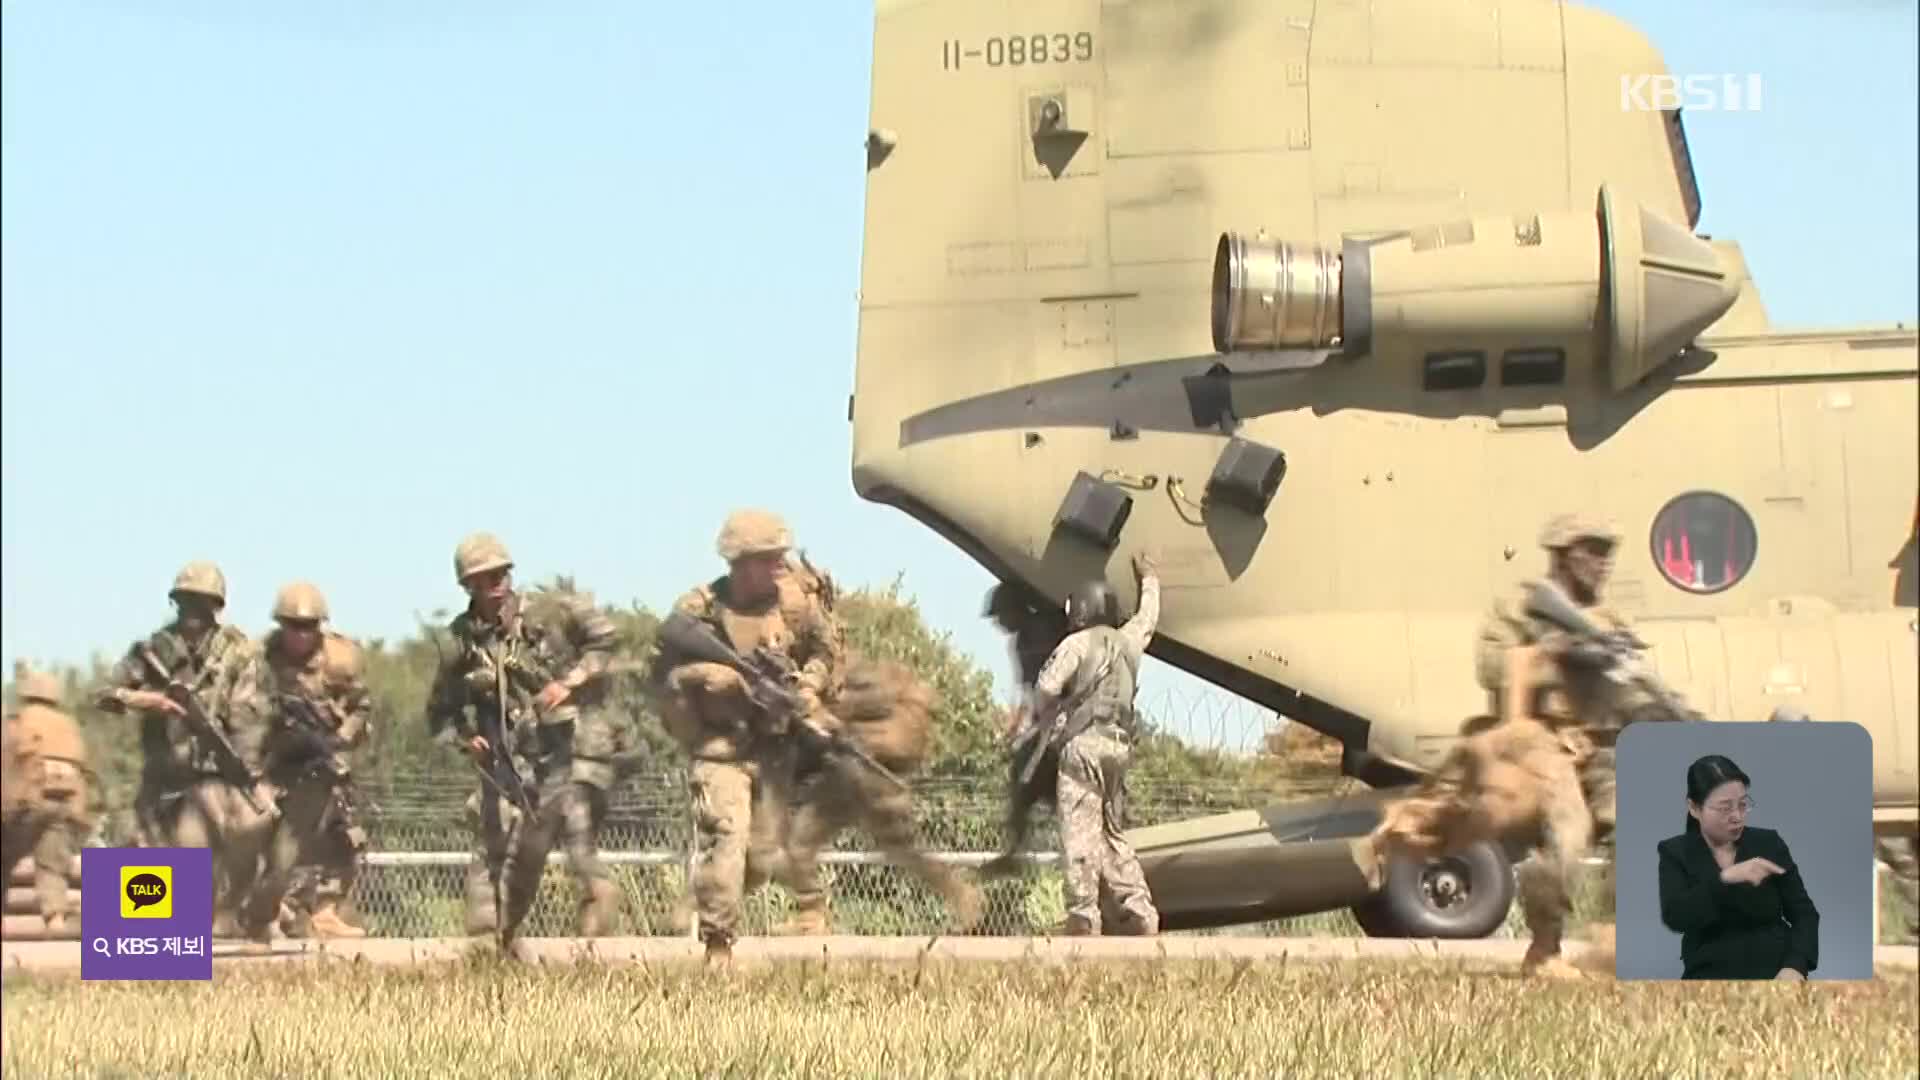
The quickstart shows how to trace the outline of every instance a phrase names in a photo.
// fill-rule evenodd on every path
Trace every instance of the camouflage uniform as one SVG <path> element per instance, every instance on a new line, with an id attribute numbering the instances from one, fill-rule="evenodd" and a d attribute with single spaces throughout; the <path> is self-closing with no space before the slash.
<path id="1" fill-rule="evenodd" d="M 915 843 L 912 794 L 878 776 L 862 763 L 831 755 L 803 769 L 798 780 L 785 851 L 786 883 L 794 895 L 797 912 L 782 932 L 824 935 L 828 929 L 826 897 L 818 882 L 818 855 L 845 827 L 862 826 L 893 862 L 909 870 L 944 898 L 962 930 L 970 930 L 979 920 L 982 903 L 978 888 L 958 869 L 931 857 Z M 841 696 L 831 705 L 832 718 L 881 765 L 903 779 L 920 770 L 931 749 L 932 691 L 901 664 L 858 661 L 850 664 Z"/>
<path id="2" fill-rule="evenodd" d="M 1920 846 L 1913 834 L 1901 836 L 1876 836 L 1875 841 L 1875 852 L 1878 859 L 1886 863 L 1891 871 L 1890 883 L 1906 916 L 1905 943 L 1912 944 L 1920 937 L 1920 859 L 1916 859 L 1916 848 Z"/>
<path id="3" fill-rule="evenodd" d="M 463 747 L 479 735 L 498 753 L 502 727 L 513 770 L 530 805 L 531 816 L 517 802 L 512 778 L 490 769 L 466 806 L 466 818 L 476 837 L 467 876 L 467 932 L 499 931 L 503 942 L 509 942 L 536 900 L 546 856 L 557 840 L 563 844 L 569 867 L 583 887 L 582 924 L 595 929 L 619 909 L 621 893 L 596 853 L 594 803 L 611 774 L 580 754 L 582 735 L 606 723 L 607 671 L 618 636 L 613 622 L 583 594 L 557 591 L 530 595 L 508 592 L 496 622 L 484 618 L 477 600 L 449 623 L 454 650 L 442 660 L 429 695 L 426 718 L 431 732 L 452 734 Z M 475 533 L 463 540 L 455 553 L 456 578 L 465 586 L 478 575 L 510 571 L 513 563 L 503 544 L 489 534 Z M 536 698 L 553 683 L 570 691 L 554 709 L 541 710 Z M 504 680 L 504 703 L 497 689 Z"/>
<path id="4" fill-rule="evenodd" d="M 68 866 L 76 853 L 77 841 L 92 828 L 88 805 L 90 771 L 86 746 L 73 718 L 59 708 L 62 695 L 59 681 L 49 675 L 20 672 L 16 685 L 22 708 L 5 718 L 4 749 L 0 751 L 0 800 L 5 804 L 0 826 L 0 882 L 11 882 L 14 868 L 30 853 L 35 860 L 34 887 L 40 914 L 49 937 L 64 933 L 68 908 Z"/>
<path id="5" fill-rule="evenodd" d="M 342 918 L 339 907 L 351 893 L 368 839 L 356 816 L 351 754 L 372 738 L 371 696 L 366 683 L 363 652 L 355 642 L 329 629 L 321 629 L 329 614 L 324 595 L 311 584 L 300 582 L 281 589 L 271 615 L 281 625 L 262 641 L 270 702 L 275 705 L 275 723 L 268 738 L 269 778 L 282 790 L 283 815 L 268 851 L 266 878 L 261 887 L 262 912 L 277 912 L 283 895 L 295 918 L 319 937 L 360 937 L 366 932 Z M 301 628 L 314 635 L 310 653 L 297 656 L 286 633 Z"/>
<path id="6" fill-rule="evenodd" d="M 1019 698 L 1006 717 L 1009 735 L 1020 730 L 1033 718 L 1035 687 L 1046 662 L 1070 630 L 1064 612 L 1024 587 L 1004 581 L 990 589 L 983 612 L 1009 637 L 1009 649 Z M 1024 759 L 1009 760 L 1009 795 L 1005 850 L 980 868 L 981 877 L 997 877 L 1014 869 L 1029 832 L 1033 808 L 1043 804 L 1057 808 L 1057 767 L 1049 771 L 1044 762 L 1037 766 L 1032 778 L 1023 783 Z M 1105 922 L 1124 921 L 1123 916 L 1109 909 L 1110 891 L 1102 891 Z"/>
<path id="7" fill-rule="evenodd" d="M 652 685 L 664 726 L 688 754 L 696 846 L 691 876 L 700 934 L 712 957 L 728 956 L 736 934 L 741 899 L 779 875 L 792 790 L 795 749 L 788 717 L 768 717 L 749 700 L 743 676 L 727 665 L 699 661 L 683 662 L 664 653 L 657 655 Z M 774 573 L 772 595 L 758 603 L 737 600 L 734 574 L 749 557 L 783 558 L 792 546 L 791 533 L 777 515 L 745 509 L 728 516 L 716 546 L 730 573 L 691 590 L 676 601 L 674 610 L 705 622 L 741 656 L 763 646 L 790 659 L 798 670 L 795 691 L 806 705 L 804 721 L 828 729 L 838 722 L 826 711 L 841 687 L 845 650 L 842 627 L 832 611 L 831 579 L 807 569 Z"/>
<path id="8" fill-rule="evenodd" d="M 208 718 L 219 727 L 257 781 L 263 774 L 263 751 L 270 711 L 261 693 L 261 658 L 256 646 L 241 629 L 217 622 L 226 600 L 226 582 L 216 565 L 197 561 L 182 568 L 169 595 L 182 612 L 174 622 L 136 643 L 111 670 L 95 702 L 98 709 L 117 714 L 133 709 L 141 714 L 142 774 L 134 802 L 137 846 L 212 847 L 216 875 L 216 926 L 224 926 L 238 903 L 251 892 L 276 811 L 265 783 L 257 783 L 252 793 L 262 810 L 249 806 L 242 789 L 223 780 L 214 753 L 193 735 L 185 719 L 153 706 L 164 685 L 140 659 L 140 649 L 149 647 L 160 664 L 195 693 Z M 186 629 L 186 613 L 190 606 L 208 623 L 195 640 Z"/>
<path id="9" fill-rule="evenodd" d="M 1068 934 L 1088 935 L 1101 933 L 1103 911 L 1123 915 L 1120 932 L 1156 935 L 1159 919 L 1138 860 L 1123 834 L 1124 781 L 1137 731 L 1133 711 L 1138 669 L 1159 618 L 1159 581 L 1150 567 L 1141 574 L 1139 610 L 1119 629 L 1099 622 L 1071 632 L 1047 661 L 1035 685 L 1035 712 L 1044 718 L 1064 697 L 1072 726 L 1083 728 L 1060 749 L 1056 803 L 1064 857 L 1064 887 Z M 1103 889 L 1112 893 L 1112 905 L 1102 904 Z"/>
<path id="10" fill-rule="evenodd" d="M 1067 634 L 1067 625 L 1058 607 L 1047 605 L 1023 588 L 1002 582 L 989 591 L 983 613 L 992 618 L 1009 637 L 1009 652 L 1025 706 L 1030 706 L 1033 689 L 1047 660 Z"/>
<path id="11" fill-rule="evenodd" d="M 1533 939 L 1523 967 L 1529 972 L 1548 964 L 1548 974 L 1573 974 L 1558 958 L 1566 916 L 1571 912 L 1571 884 L 1580 860 L 1597 840 L 1610 857 L 1615 817 L 1614 747 L 1622 727 L 1641 718 L 1665 717 L 1659 700 L 1642 687 L 1610 680 L 1602 670 L 1556 660 L 1550 651 L 1566 638 L 1564 632 L 1524 611 L 1527 584 L 1496 602 L 1483 622 L 1476 651 L 1477 679 L 1490 694 L 1491 725 L 1463 741 L 1430 781 L 1412 796 L 1388 806 L 1374 838 L 1382 846 L 1424 856 L 1457 850 L 1483 840 L 1527 839 L 1533 842 L 1533 853 L 1518 869 L 1520 907 Z M 1610 524 L 1580 515 L 1562 515 L 1549 522 L 1541 536 L 1542 547 L 1557 554 L 1586 538 L 1614 544 L 1619 536 Z M 1602 632 L 1629 631 L 1626 618 L 1596 601 L 1582 612 Z M 1609 856 L 1600 884 L 1605 915 L 1611 917 L 1614 870 Z M 1514 673 L 1529 685 L 1528 700 L 1509 702 L 1505 687 Z"/>

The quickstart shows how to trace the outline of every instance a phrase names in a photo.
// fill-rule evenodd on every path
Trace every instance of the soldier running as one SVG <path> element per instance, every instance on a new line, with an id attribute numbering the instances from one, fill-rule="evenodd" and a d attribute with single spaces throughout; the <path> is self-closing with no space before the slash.
<path id="1" fill-rule="evenodd" d="M 350 756 L 372 737 L 371 703 L 360 646 L 325 625 L 330 613 L 324 595 L 312 584 L 297 581 L 278 592 L 271 614 L 278 626 L 262 642 L 276 722 L 269 738 L 270 777 L 282 792 L 283 815 L 269 849 L 260 903 L 276 916 L 283 894 L 296 924 L 291 932 L 308 931 L 320 938 L 364 937 L 364 929 L 347 921 L 338 910 L 351 892 L 367 842 L 366 832 L 355 819 L 355 787 Z"/>
<path id="2" fill-rule="evenodd" d="M 260 858 L 277 812 L 272 789 L 263 778 L 263 749 L 270 713 L 262 694 L 260 652 L 243 630 L 220 622 L 228 594 L 224 576 L 215 564 L 196 560 L 180 570 L 168 595 L 177 611 L 175 620 L 134 645 L 111 670 L 94 703 L 108 713 L 136 712 L 140 717 L 143 766 L 134 802 L 138 846 L 210 847 L 215 865 L 215 934 L 230 935 L 236 909 L 253 890 Z M 195 733 L 187 706 L 168 693 L 172 685 L 184 700 L 195 701 L 210 726 L 207 733 Z"/>
<path id="3" fill-rule="evenodd" d="M 30 854 L 34 860 L 34 891 L 47 938 L 63 936 L 68 929 L 68 867 L 77 852 L 79 841 L 90 831 L 88 751 L 76 722 L 61 708 L 62 688 L 56 677 L 16 667 L 16 691 L 21 706 L 4 719 L 4 745 L 0 753 L 0 872 L 0 882 L 10 882 L 15 867 Z"/>
<path id="4" fill-rule="evenodd" d="M 1621 729 L 1632 721 L 1684 719 L 1640 682 L 1607 678 L 1609 661 L 1586 642 L 1529 610 L 1526 597 L 1542 585 L 1567 598 L 1589 622 L 1607 633 L 1628 635 L 1628 620 L 1601 602 L 1619 534 L 1609 523 L 1586 515 L 1566 514 L 1550 519 L 1539 538 L 1551 561 L 1546 582 L 1524 582 L 1513 597 L 1497 600 L 1482 626 L 1477 653 L 1477 677 L 1489 694 L 1494 725 L 1466 739 L 1430 780 L 1405 799 L 1387 805 L 1373 839 L 1379 850 L 1425 858 L 1457 851 L 1481 840 L 1538 837 L 1532 855 L 1519 869 L 1519 903 L 1532 939 L 1522 965 L 1523 973 L 1563 979 L 1582 979 L 1585 974 L 1561 958 L 1561 943 L 1578 862 L 1596 838 L 1610 853 L 1615 815 L 1614 747 Z M 1613 903 L 1612 861 L 1610 857 L 1599 888 L 1608 921 Z"/>
<path id="5" fill-rule="evenodd" d="M 581 732 L 603 721 L 609 665 L 617 634 L 611 619 L 579 593 L 547 592 L 535 604 L 512 588 L 513 561 L 504 545 L 489 533 L 473 533 L 460 542 L 453 557 L 456 579 L 470 597 L 469 607 L 449 623 L 455 650 L 443 658 L 427 700 L 427 724 L 436 737 L 449 731 L 475 764 L 482 785 L 467 803 L 467 817 L 477 836 L 467 876 L 467 927 L 470 935 L 497 931 L 502 947 L 509 946 L 536 898 L 546 857 L 557 839 L 563 840 L 570 869 L 583 886 L 582 924 L 597 929 L 622 907 L 620 892 L 596 853 L 591 797 L 581 789 L 594 783 L 593 764 L 577 751 Z"/>

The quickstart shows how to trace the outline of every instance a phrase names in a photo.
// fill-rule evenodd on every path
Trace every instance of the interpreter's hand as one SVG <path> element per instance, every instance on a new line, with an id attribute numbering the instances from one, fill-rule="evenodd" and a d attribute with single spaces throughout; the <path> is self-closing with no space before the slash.
<path id="1" fill-rule="evenodd" d="M 1729 884 L 1743 884 L 1758 885 L 1771 875 L 1785 873 L 1784 868 L 1762 857 L 1753 857 L 1725 868 L 1720 875 L 1722 882 Z"/>
<path id="2" fill-rule="evenodd" d="M 536 700 L 537 708 L 543 713 L 550 712 L 564 702 L 570 695 L 570 689 L 558 682 L 554 681 L 548 683 L 540 692 Z"/>
<path id="3" fill-rule="evenodd" d="M 1791 968 L 1782 968 L 1774 978 L 1775 981 L 1798 982 L 1805 982 L 1805 976 L 1800 972 Z"/>
<path id="4" fill-rule="evenodd" d="M 483 736 L 475 735 L 470 738 L 467 744 L 468 751 L 476 760 L 484 764 L 486 758 L 489 752 L 489 743 Z"/>

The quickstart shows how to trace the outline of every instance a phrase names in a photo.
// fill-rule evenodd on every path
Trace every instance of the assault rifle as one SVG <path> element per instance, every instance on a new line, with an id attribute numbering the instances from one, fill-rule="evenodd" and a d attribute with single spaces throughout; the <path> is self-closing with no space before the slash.
<path id="1" fill-rule="evenodd" d="M 1056 768 L 1060 748 L 1086 730 L 1097 717 L 1077 709 L 1078 698 L 1067 698 L 1055 702 L 1044 716 L 1038 709 L 1029 709 L 1013 738 L 1012 755 L 1016 764 L 1015 787 L 1021 790 L 1032 785 L 1043 763 L 1049 763 L 1049 773 Z M 1098 668 L 1088 677 L 1077 682 L 1088 691 L 1098 687 L 1105 678 L 1115 658 L 1112 648 L 1102 649 Z M 1063 715 L 1069 718 L 1063 723 L 1059 720 Z"/>
<path id="2" fill-rule="evenodd" d="M 277 695 L 276 702 L 281 715 L 291 721 L 297 733 L 295 747 L 301 760 L 306 761 L 333 772 L 332 758 L 344 748 L 334 726 L 327 721 L 323 706 L 299 693 L 282 693 Z"/>
<path id="3" fill-rule="evenodd" d="M 1595 624 L 1558 588 L 1548 583 L 1534 582 L 1527 587 L 1525 614 L 1545 621 L 1573 638 L 1565 659 L 1572 665 L 1600 671 L 1611 681 L 1633 685 L 1653 696 L 1669 720 L 1699 720 L 1704 718 L 1645 666 L 1640 656 L 1649 645 L 1627 630 L 1604 630 Z"/>
<path id="4" fill-rule="evenodd" d="M 1008 839 L 1001 853 L 980 868 L 981 876 L 995 876 L 1011 871 L 1015 854 L 1029 832 L 1033 807 L 1041 803 L 1057 806 L 1057 785 L 1060 749 L 1091 726 L 1098 716 L 1077 708 L 1078 699 L 1070 697 L 1054 701 L 1044 713 L 1031 705 L 1026 706 L 1022 721 L 1011 740 Z M 1106 649 L 1093 676 L 1079 684 L 1091 690 L 1101 684 L 1115 657 L 1112 649 Z"/>
<path id="5" fill-rule="evenodd" d="M 1058 749 L 1051 738 L 1043 739 L 1048 727 L 1037 720 L 1029 704 L 1023 708 L 1021 723 L 1013 736 L 1009 764 L 1009 795 L 1006 842 L 1001 852 L 978 869 L 982 878 L 998 876 L 1013 871 L 1015 857 L 1030 831 L 1033 808 L 1041 804 L 1057 805 Z"/>
<path id="6" fill-rule="evenodd" d="M 502 646 L 494 652 L 495 697 L 492 723 L 482 722 L 480 733 L 487 745 L 487 766 L 476 765 L 484 779 L 528 815 L 534 811 L 525 781 L 514 762 L 512 739 L 513 718 L 510 714 L 506 647 Z M 492 820 L 492 800 L 482 800 L 490 831 L 498 831 L 499 823 Z"/>
<path id="7" fill-rule="evenodd" d="M 140 659 L 153 678 L 164 683 L 164 695 L 181 707 L 190 731 L 213 755 L 219 772 L 228 783 L 239 789 L 248 805 L 258 814 L 268 815 L 268 810 L 261 806 L 253 791 L 257 779 L 252 770 L 217 725 L 207 715 L 197 697 L 185 682 L 175 677 L 161 662 L 149 645 L 142 643 L 137 651 Z"/>
<path id="8" fill-rule="evenodd" d="M 675 612 L 662 622 L 657 635 L 663 651 L 674 654 L 680 662 L 697 661 L 721 664 L 738 672 L 746 683 L 749 700 L 768 717 L 792 720 L 804 742 L 817 751 L 845 756 L 860 763 L 870 773 L 903 790 L 911 790 L 908 784 L 879 762 L 845 732 L 822 731 L 806 721 L 803 700 L 791 687 L 796 675 L 789 661 L 763 646 L 743 657 L 718 637 L 709 625 L 683 612 Z"/>

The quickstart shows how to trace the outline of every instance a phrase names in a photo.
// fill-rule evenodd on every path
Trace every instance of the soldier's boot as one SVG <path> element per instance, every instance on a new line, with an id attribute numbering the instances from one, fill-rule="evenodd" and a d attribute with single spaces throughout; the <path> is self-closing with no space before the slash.
<path id="1" fill-rule="evenodd" d="M 269 949 L 276 940 L 284 940 L 285 936 L 281 933 L 275 917 L 260 917 L 257 912 L 247 912 L 236 916 L 237 936 L 247 943 L 250 951 Z"/>
<path id="2" fill-rule="evenodd" d="M 1570 981 L 1584 979 L 1586 975 L 1561 955 L 1561 934 L 1557 931 L 1535 934 L 1521 963 L 1521 973 L 1524 977 L 1553 979 Z"/>
<path id="3" fill-rule="evenodd" d="M 335 901 L 327 900 L 322 902 L 309 918 L 309 924 L 314 935 L 320 939 L 343 938 L 363 938 L 367 935 L 365 930 L 346 921 L 340 914 Z"/>
<path id="4" fill-rule="evenodd" d="M 716 936 L 708 938 L 705 942 L 705 962 L 707 966 L 723 968 L 730 967 L 733 959 L 731 941 L 723 937 Z"/>
<path id="5" fill-rule="evenodd" d="M 236 938 L 242 936 L 232 912 L 228 910 L 222 910 L 216 912 L 213 918 L 211 928 L 211 936 L 215 938 Z"/>
<path id="6" fill-rule="evenodd" d="M 1526 977 L 1563 981 L 1583 981 L 1591 976 L 1558 954 L 1544 959 L 1530 967 L 1523 965 L 1522 972 Z"/>
<path id="7" fill-rule="evenodd" d="M 830 923 L 825 897 L 822 893 L 809 896 L 797 897 L 794 913 L 775 929 L 774 934 L 782 936 L 804 936 L 825 935 L 829 933 Z"/>
<path id="8" fill-rule="evenodd" d="M 1590 946 L 1574 964 L 1582 970 L 1596 976 L 1610 978 L 1614 976 L 1616 965 L 1616 927 L 1610 923 L 1590 923 L 1583 934 Z"/>
<path id="9" fill-rule="evenodd" d="M 587 896 L 582 904 L 579 923 L 579 934 L 584 937 L 594 937 L 605 936 L 613 930 L 619 913 L 624 907 L 624 894 L 611 880 L 595 879 L 589 883 Z"/>
<path id="10" fill-rule="evenodd" d="M 1098 936 L 1099 932 L 1091 921 L 1081 916 L 1069 916 L 1065 921 L 1060 932 L 1060 936 Z"/>

